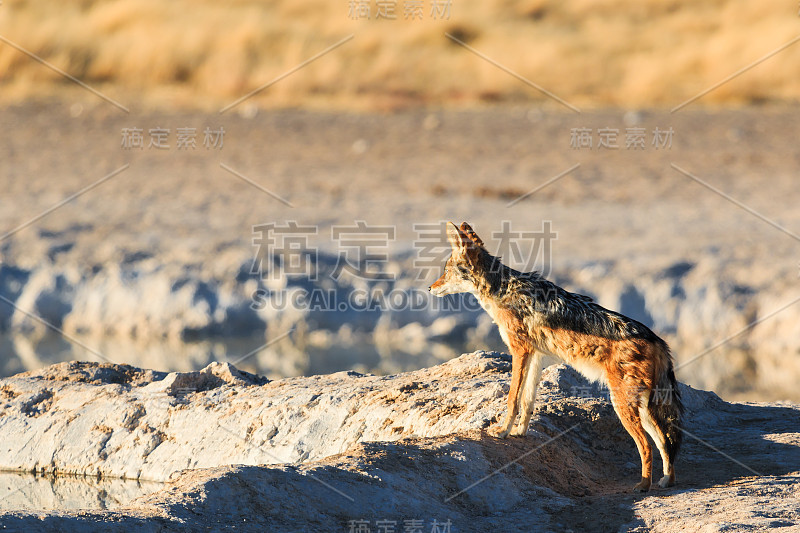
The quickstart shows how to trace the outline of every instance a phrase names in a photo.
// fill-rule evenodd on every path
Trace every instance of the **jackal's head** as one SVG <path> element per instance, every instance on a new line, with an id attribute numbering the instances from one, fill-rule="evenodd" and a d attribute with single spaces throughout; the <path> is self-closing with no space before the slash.
<path id="1" fill-rule="evenodd" d="M 451 222 L 447 226 L 447 236 L 452 248 L 452 253 L 445 266 L 443 275 L 428 288 L 432 294 L 439 297 L 449 294 L 468 292 L 477 293 L 476 281 L 481 263 L 482 254 L 486 253 L 483 243 L 467 222 L 462 223 L 460 228 Z"/>

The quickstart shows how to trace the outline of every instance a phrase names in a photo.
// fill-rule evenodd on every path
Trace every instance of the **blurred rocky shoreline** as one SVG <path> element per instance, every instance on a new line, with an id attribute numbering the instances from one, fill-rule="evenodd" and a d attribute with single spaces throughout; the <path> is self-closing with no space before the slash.
<path id="1" fill-rule="evenodd" d="M 5 374 L 46 365 L 53 343 L 62 348 L 62 358 L 75 354 L 65 349 L 76 339 L 84 359 L 150 366 L 164 370 L 192 370 L 216 361 L 240 361 L 247 368 L 273 378 L 349 369 L 385 374 L 430 366 L 467 350 L 482 348 L 504 349 L 495 326 L 470 295 L 440 300 L 427 295 L 427 283 L 415 278 L 414 258 L 409 252 L 384 263 L 385 280 L 320 275 L 317 281 L 284 275 L 268 278 L 252 272 L 252 261 L 244 260 L 233 277 L 220 277 L 202 269 L 140 260 L 88 272 L 51 266 L 28 270 L 0 264 L 0 296 L 12 305 L 0 305 L 0 329 L 15 352 L 27 354 L 26 360 L 4 361 Z M 758 291 L 725 278 L 723 266 L 708 259 L 695 263 L 684 260 L 656 271 L 635 272 L 630 265 L 603 263 L 560 269 L 554 279 L 570 290 L 592 296 L 603 305 L 643 322 L 670 342 L 677 362 L 678 376 L 689 383 L 728 395 L 746 395 L 750 399 L 798 399 L 795 383 L 800 379 L 800 359 L 797 354 L 800 305 L 792 305 L 800 291 Z M 240 342 L 239 354 L 214 349 L 220 342 Z M 320 262 L 329 271 L 336 263 L 336 256 L 319 256 Z M 148 352 L 147 345 L 156 342 L 166 354 Z M 67 337 L 58 337 L 47 324 L 61 329 Z M 249 345 L 257 350 L 247 357 Z"/>

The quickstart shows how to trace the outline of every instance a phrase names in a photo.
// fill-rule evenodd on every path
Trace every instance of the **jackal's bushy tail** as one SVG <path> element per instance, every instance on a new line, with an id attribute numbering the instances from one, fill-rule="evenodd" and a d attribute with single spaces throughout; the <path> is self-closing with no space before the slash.
<path id="1" fill-rule="evenodd" d="M 665 445 L 670 464 L 674 461 L 682 442 L 681 419 L 683 412 L 683 407 L 677 382 L 675 377 L 671 360 L 670 360 L 667 367 L 660 377 L 655 390 L 651 395 L 648 407 L 651 416 L 664 435 L 666 440 Z"/>

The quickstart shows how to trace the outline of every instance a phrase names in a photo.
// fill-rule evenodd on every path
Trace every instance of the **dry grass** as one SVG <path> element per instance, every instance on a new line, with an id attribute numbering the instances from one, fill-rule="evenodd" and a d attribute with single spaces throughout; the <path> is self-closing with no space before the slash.
<path id="1" fill-rule="evenodd" d="M 544 100 L 544 96 L 445 38 L 445 32 L 456 34 L 490 57 L 580 107 L 625 106 L 674 106 L 800 34 L 795 4 L 783 1 L 725 2 L 718 0 L 644 0 L 636 3 L 619 0 L 452 0 L 450 20 L 433 20 L 429 13 L 431 0 L 425 0 L 424 21 L 403 20 L 403 0 L 397 0 L 398 20 L 374 20 L 375 1 L 371 0 L 373 20 L 351 20 L 348 16 L 349 0 L 318 1 L 296 0 L 214 2 L 210 0 L 124 0 L 108 1 L 4 0 L 0 8 L 0 34 L 115 98 L 139 101 L 151 106 L 219 107 L 267 82 L 351 33 L 355 39 L 252 99 L 257 105 L 270 107 L 300 105 L 365 109 L 390 109 L 405 105 Z M 800 78 L 796 74 L 800 43 L 703 98 L 702 103 L 740 104 L 772 100 L 797 101 L 800 97 Z M 74 96 L 69 82 L 7 45 L 0 42 L 0 99 L 9 102 L 35 97 Z"/>

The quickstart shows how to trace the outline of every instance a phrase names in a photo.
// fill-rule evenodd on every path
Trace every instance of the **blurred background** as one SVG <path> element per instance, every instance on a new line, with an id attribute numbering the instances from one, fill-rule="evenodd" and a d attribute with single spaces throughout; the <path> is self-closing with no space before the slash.
<path id="1" fill-rule="evenodd" d="M 424 105 L 466 106 L 481 103 L 529 103 L 544 98 L 488 62 L 479 60 L 444 36 L 445 32 L 579 107 L 672 107 L 731 74 L 798 35 L 797 5 L 776 0 L 745 4 L 720 0 L 643 1 L 632 5 L 612 0 L 547 1 L 387 0 L 285 1 L 263 2 L 240 0 L 221 4 L 205 0 L 164 2 L 149 0 L 39 2 L 3 0 L 1 34 L 86 83 L 134 106 L 169 110 L 180 107 L 215 111 L 351 34 L 354 40 L 299 75 L 286 78 L 250 102 L 264 108 L 297 107 L 323 109 L 393 110 Z M 792 48 L 751 75 L 718 89 L 702 101 L 706 104 L 748 104 L 797 99 L 800 82 L 792 66 L 800 61 L 800 48 Z M 63 98 L 68 81 L 6 45 L 0 53 L 5 102 L 26 102 L 35 97 Z"/>
<path id="2" fill-rule="evenodd" d="M 316 2 L 46 1 L 2 0 L 0 12 L 0 374 L 8 375 L 71 359 L 121 363 L 163 370 L 192 370 L 220 360 L 272 378 L 349 370 L 386 374 L 429 366 L 474 349 L 505 349 L 492 322 L 469 295 L 433 300 L 426 293 L 447 257 L 443 222 L 469 220 L 490 249 L 515 268 L 541 271 L 556 282 L 644 322 L 672 344 L 680 379 L 731 399 L 800 401 L 800 192 L 800 77 L 800 24 L 794 4 L 770 0 L 756 3 L 713 1 L 546 1 L 385 0 Z"/>

